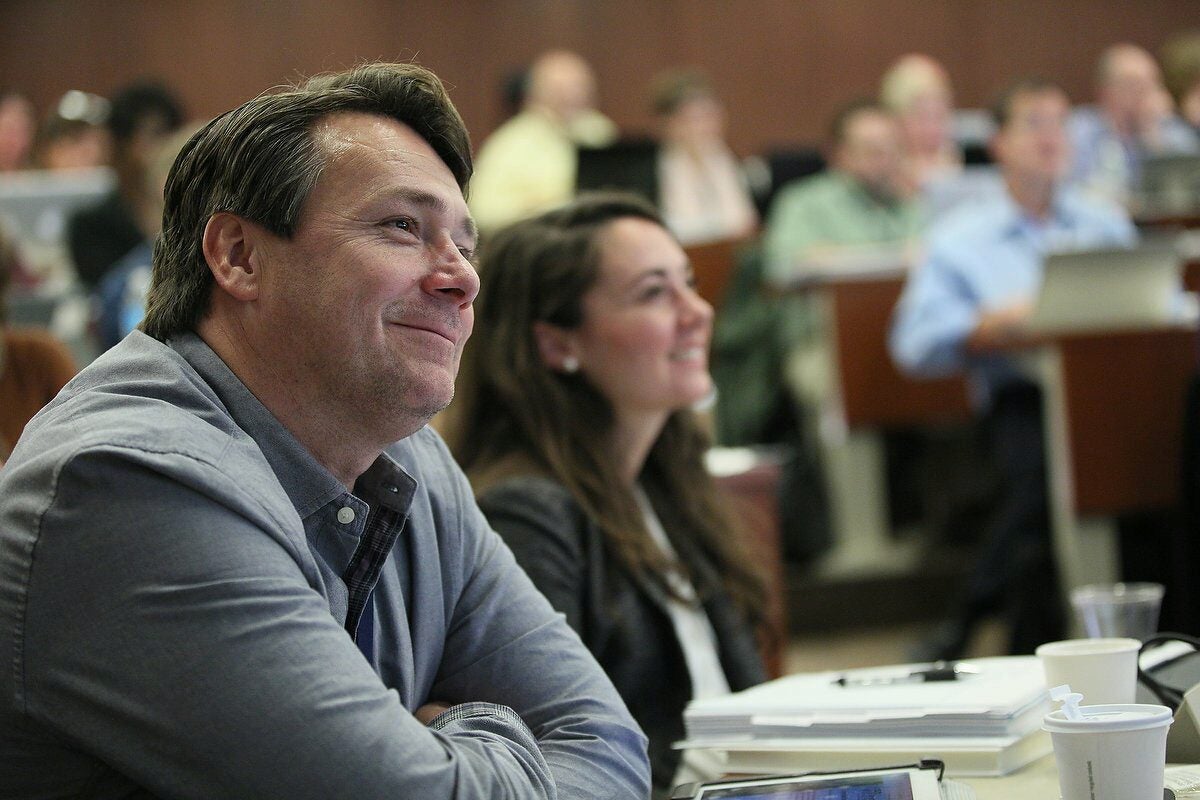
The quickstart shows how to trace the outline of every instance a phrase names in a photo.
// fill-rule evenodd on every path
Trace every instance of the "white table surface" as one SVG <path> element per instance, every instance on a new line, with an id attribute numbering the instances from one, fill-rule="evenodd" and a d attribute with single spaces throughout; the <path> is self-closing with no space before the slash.
<path id="1" fill-rule="evenodd" d="M 970 786 L 975 790 L 978 800 L 1056 800 L 1060 797 L 1057 774 L 1053 755 L 1048 755 L 1013 774 L 997 778 L 960 778 L 954 779 Z"/>

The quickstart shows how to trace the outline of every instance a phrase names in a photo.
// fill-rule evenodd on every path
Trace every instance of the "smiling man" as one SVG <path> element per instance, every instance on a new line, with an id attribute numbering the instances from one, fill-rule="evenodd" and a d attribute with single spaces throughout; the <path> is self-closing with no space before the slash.
<path id="1" fill-rule="evenodd" d="M 187 144 L 171 173 L 143 334 L 137 331 L 82 373 L 26 430 L 0 480 L 0 780 L 6 796 L 326 798 L 642 797 L 649 791 L 644 739 L 590 654 L 530 583 L 483 519 L 459 470 L 425 422 L 449 402 L 479 283 L 469 259 L 476 240 L 463 192 L 472 171 L 467 133 L 437 78 L 419 67 L 377 63 L 256 99 L 212 121 Z"/>

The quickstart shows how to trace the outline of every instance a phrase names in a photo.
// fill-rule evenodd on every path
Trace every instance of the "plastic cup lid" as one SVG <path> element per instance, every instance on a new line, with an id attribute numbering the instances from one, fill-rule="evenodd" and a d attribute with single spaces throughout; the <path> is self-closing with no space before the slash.
<path id="1" fill-rule="evenodd" d="M 1164 706 L 1147 704 L 1114 704 L 1110 705 L 1079 706 L 1082 719 L 1076 720 L 1067 719 L 1062 709 L 1051 712 L 1044 717 L 1043 728 L 1048 731 L 1069 733 L 1084 732 L 1110 732 L 1142 730 L 1169 725 L 1173 720 L 1171 709 Z"/>

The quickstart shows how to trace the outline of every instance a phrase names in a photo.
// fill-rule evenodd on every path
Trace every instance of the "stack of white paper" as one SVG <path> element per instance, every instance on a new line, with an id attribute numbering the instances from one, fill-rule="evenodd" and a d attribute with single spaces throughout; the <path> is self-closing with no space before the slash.
<path id="1" fill-rule="evenodd" d="M 951 774 L 1002 774 L 1049 752 L 1049 739 L 1039 732 L 1042 719 L 1050 709 L 1041 666 L 1036 657 L 1002 657 L 959 662 L 979 671 L 952 681 L 914 682 L 905 678 L 929 665 L 905 665 L 876 669 L 803 674 L 785 677 L 736 694 L 692 702 L 684 713 L 688 740 L 681 746 L 721 749 L 729 752 L 731 772 L 754 762 L 757 772 L 769 763 L 772 770 L 874 766 L 904 758 L 943 757 Z M 866 679 L 870 685 L 853 685 Z"/>

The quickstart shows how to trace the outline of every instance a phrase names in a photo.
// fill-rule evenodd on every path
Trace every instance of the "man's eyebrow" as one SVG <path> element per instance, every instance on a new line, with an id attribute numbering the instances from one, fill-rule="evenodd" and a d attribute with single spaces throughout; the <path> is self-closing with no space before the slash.
<path id="1" fill-rule="evenodd" d="M 428 208 L 441 215 L 446 215 L 450 213 L 449 207 L 443 197 L 422 190 L 408 187 L 397 187 L 384 193 L 385 195 L 398 198 L 418 206 Z M 468 214 L 462 224 L 462 231 L 471 238 L 473 248 L 477 240 L 478 236 L 477 225 L 472 217 Z"/>

